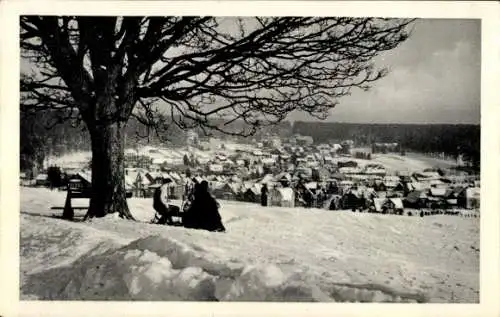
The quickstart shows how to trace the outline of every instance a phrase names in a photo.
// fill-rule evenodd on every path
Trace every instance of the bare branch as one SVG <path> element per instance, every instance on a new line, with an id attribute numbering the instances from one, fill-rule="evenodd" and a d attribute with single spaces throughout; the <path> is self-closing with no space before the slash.
<path id="1" fill-rule="evenodd" d="M 354 18 L 324 17 L 264 17 L 246 18 L 179 17 L 43 17 L 21 16 L 21 45 L 24 55 L 41 68 L 34 78 L 21 84 L 27 101 L 39 100 L 39 109 L 63 109 L 65 103 L 77 108 L 83 120 L 88 124 L 105 124 L 116 121 L 125 122 L 132 116 L 151 129 L 166 130 L 171 124 L 183 129 L 194 127 L 232 134 L 247 134 L 259 127 L 281 121 L 292 111 L 302 111 L 321 119 L 355 88 L 365 90 L 387 73 L 386 69 L 375 67 L 373 59 L 382 52 L 393 49 L 406 40 L 410 33 L 411 19 Z M 245 131 L 236 131 L 231 127 L 239 121 L 246 125 Z M 212 123 L 213 118 L 223 119 L 226 124 L 218 125 Z"/>

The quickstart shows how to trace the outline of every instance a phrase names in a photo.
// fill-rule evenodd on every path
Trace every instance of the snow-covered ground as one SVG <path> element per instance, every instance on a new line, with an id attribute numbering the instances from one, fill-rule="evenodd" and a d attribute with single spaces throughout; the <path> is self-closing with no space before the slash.
<path id="1" fill-rule="evenodd" d="M 338 157 L 334 158 L 333 162 L 336 163 L 339 161 L 356 161 L 361 168 L 368 164 L 381 164 L 389 173 L 404 172 L 420 172 L 428 168 L 440 167 L 441 168 L 449 168 L 456 165 L 456 162 L 442 159 L 429 157 L 413 153 L 408 153 L 404 156 L 395 153 L 381 154 L 377 153 L 372 155 L 372 160 L 367 160 L 359 159 L 352 157 Z"/>
<path id="2" fill-rule="evenodd" d="M 448 160 L 430 157 L 413 153 L 407 153 L 404 157 L 397 154 L 377 154 L 373 155 L 373 161 L 384 166 L 387 170 L 392 171 L 404 171 L 413 172 L 422 171 L 427 168 L 439 167 L 440 168 L 449 168 L 453 166 L 456 166 L 456 162 Z"/>
<path id="3" fill-rule="evenodd" d="M 153 215 L 151 200 L 134 198 L 129 200 L 130 209 L 139 222 L 127 221 L 111 216 L 89 222 L 69 222 L 54 218 L 53 214 L 60 214 L 61 210 L 51 210 L 51 206 L 63 206 L 65 193 L 45 189 L 21 188 L 20 253 L 21 299 L 34 299 L 182 300 L 256 301 L 419 302 L 462 302 L 477 303 L 479 299 L 479 218 L 464 218 L 453 216 L 409 217 L 296 208 L 262 207 L 252 204 L 222 201 L 221 215 L 228 232 L 218 233 L 148 224 Z"/>

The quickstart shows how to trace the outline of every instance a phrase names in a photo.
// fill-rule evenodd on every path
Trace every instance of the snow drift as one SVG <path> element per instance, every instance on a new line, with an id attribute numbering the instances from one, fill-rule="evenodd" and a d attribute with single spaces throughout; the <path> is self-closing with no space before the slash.
<path id="1" fill-rule="evenodd" d="M 70 265 L 54 268 L 34 274 L 28 280 L 26 284 L 28 293 L 36 295 L 38 299 L 53 300 L 134 300 L 223 301 L 304 301 L 317 302 L 334 301 L 367 302 L 375 301 L 400 302 L 425 301 L 425 296 L 417 294 L 402 294 L 389 288 L 375 285 L 332 285 L 330 289 L 322 289 L 316 285 L 311 285 L 303 274 L 286 274 L 277 265 L 267 264 L 219 263 L 200 249 L 196 250 L 173 239 L 156 236 L 152 236 L 134 241 L 120 248 L 111 247 L 104 252 L 93 249 Z"/>

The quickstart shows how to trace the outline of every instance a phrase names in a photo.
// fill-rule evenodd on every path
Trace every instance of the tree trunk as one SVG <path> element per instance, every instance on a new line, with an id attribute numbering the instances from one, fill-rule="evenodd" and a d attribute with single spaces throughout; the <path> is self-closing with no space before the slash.
<path id="1" fill-rule="evenodd" d="M 118 212 L 122 218 L 135 220 L 128 208 L 126 197 L 124 166 L 124 128 L 125 124 L 121 122 L 116 122 L 102 126 L 89 127 L 91 136 L 92 152 L 92 187 L 90 205 L 86 217 L 104 217 L 106 214 Z"/>

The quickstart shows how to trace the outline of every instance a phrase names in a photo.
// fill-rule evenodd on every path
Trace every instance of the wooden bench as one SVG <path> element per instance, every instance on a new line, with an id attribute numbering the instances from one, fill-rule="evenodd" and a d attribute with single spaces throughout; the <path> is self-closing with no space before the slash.
<path id="1" fill-rule="evenodd" d="M 64 207 L 63 208 L 63 213 L 62 218 L 68 220 L 73 220 L 74 214 L 74 209 L 71 203 L 71 200 L 77 198 L 91 198 L 91 192 L 89 187 L 84 184 L 81 180 L 77 179 L 69 179 L 67 186 L 67 193 Z M 85 209 L 89 207 L 74 207 L 77 209 Z"/>
<path id="2" fill-rule="evenodd" d="M 74 209 L 86 209 L 89 207 L 73 207 L 71 203 L 71 199 L 76 199 L 83 198 L 90 199 L 92 194 L 91 192 L 91 188 L 89 185 L 85 184 L 79 179 L 69 179 L 67 187 L 67 194 L 64 207 L 63 208 L 63 213 L 62 218 L 68 220 L 73 220 L 74 216 Z M 132 192 L 126 192 L 126 198 L 132 197 Z"/>

